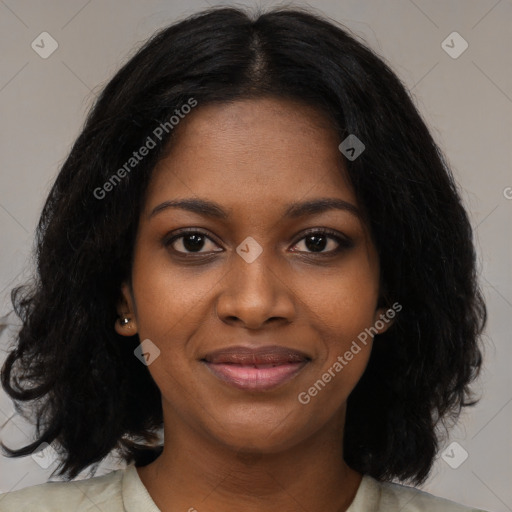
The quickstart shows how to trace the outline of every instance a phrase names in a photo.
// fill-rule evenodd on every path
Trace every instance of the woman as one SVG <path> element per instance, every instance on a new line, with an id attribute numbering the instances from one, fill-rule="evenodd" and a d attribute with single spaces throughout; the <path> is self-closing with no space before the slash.
<path id="1" fill-rule="evenodd" d="M 39 421 L 38 440 L 17 450 L 5 447 L 12 456 L 25 456 L 50 443 L 61 454 L 59 473 L 70 480 L 114 451 L 129 465 L 126 469 L 76 482 L 47 483 L 0 496 L 0 510 L 217 511 L 327 510 L 332 511 L 461 511 L 469 508 L 390 481 L 424 483 L 440 445 L 438 427 L 456 419 L 462 407 L 475 404 L 469 387 L 481 367 L 480 335 L 487 319 L 485 306 L 476 279 L 471 227 L 450 171 L 401 82 L 380 59 L 343 29 L 315 15 L 295 10 L 272 10 L 253 19 L 238 9 L 225 8 L 204 11 L 156 34 L 111 80 L 98 100 L 49 194 L 38 228 L 37 279 L 33 286 L 15 290 L 12 301 L 24 324 L 2 370 L 2 383 L 7 393 Z"/>

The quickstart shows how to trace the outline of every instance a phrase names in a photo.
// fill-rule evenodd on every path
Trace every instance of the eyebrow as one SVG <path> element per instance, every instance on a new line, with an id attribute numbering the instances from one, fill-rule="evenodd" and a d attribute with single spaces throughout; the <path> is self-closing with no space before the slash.
<path id="1" fill-rule="evenodd" d="M 339 210 L 346 211 L 361 219 L 361 214 L 358 208 L 354 205 L 348 202 L 338 198 L 320 198 L 309 201 L 289 204 L 284 211 L 283 218 L 295 218 L 322 213 L 331 210 Z M 187 198 L 183 199 L 169 200 L 156 206 L 147 217 L 150 218 L 165 210 L 172 208 L 186 210 L 207 217 L 222 219 L 227 219 L 229 215 L 219 204 L 208 200 L 196 198 Z"/>

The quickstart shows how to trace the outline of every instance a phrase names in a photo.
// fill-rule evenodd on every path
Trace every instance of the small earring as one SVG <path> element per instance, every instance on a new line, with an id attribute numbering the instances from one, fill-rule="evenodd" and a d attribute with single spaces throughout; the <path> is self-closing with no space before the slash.
<path id="1" fill-rule="evenodd" d="M 124 317 L 120 319 L 120 323 L 123 327 L 124 326 L 131 322 L 130 318 L 126 317 Z"/>

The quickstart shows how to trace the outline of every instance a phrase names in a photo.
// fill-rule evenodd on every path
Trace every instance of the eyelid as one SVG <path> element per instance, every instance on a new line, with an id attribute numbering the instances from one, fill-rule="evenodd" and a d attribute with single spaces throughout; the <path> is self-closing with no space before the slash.
<path id="1" fill-rule="evenodd" d="M 329 228 L 319 227 L 309 228 L 298 234 L 291 246 L 294 246 L 310 234 L 321 234 L 333 239 L 338 243 L 338 247 L 336 249 L 326 252 L 316 252 L 293 251 L 298 254 L 317 255 L 331 255 L 336 254 L 343 249 L 353 247 L 354 243 L 352 239 L 340 232 Z M 188 233 L 196 233 L 201 234 L 206 238 L 219 246 L 219 243 L 208 232 L 201 228 L 196 228 L 190 227 L 180 229 L 174 232 L 169 236 L 164 238 L 163 242 L 166 247 L 170 245 L 176 240 Z M 211 251 L 207 253 L 203 253 L 199 252 L 195 253 L 191 252 L 190 253 L 178 251 L 174 252 L 184 255 L 202 255 L 212 254 L 212 252 L 221 252 L 225 249 L 221 251 Z"/>
<path id="2" fill-rule="evenodd" d="M 340 248 L 345 247 L 350 247 L 354 245 L 353 240 L 339 231 L 328 228 L 317 227 L 315 228 L 309 228 L 299 234 L 296 239 L 293 245 L 295 245 L 300 241 L 307 236 L 311 234 L 315 234 L 319 233 L 336 240 L 340 246 Z M 337 249 L 333 250 L 322 254 L 331 254 L 336 253 Z M 315 253 L 320 255 L 321 253 Z M 312 252 L 311 254 L 316 254 Z"/>
<path id="3" fill-rule="evenodd" d="M 176 240 L 188 233 L 194 234 L 195 233 L 202 234 L 206 238 L 218 245 L 220 244 L 208 232 L 201 228 L 182 228 L 163 238 L 163 242 L 165 246 L 169 246 Z M 182 254 L 195 254 L 193 253 L 187 253 L 176 251 L 177 253 Z M 198 254 L 204 254 L 202 253 L 195 253 Z M 219 250 L 214 252 L 220 252 Z"/>

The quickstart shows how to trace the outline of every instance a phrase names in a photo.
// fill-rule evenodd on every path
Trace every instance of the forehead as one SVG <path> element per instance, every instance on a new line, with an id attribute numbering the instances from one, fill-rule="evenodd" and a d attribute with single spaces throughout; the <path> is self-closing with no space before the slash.
<path id="1" fill-rule="evenodd" d="M 178 197 L 195 195 L 207 197 L 237 209 L 261 204 L 288 203 L 312 196 L 338 197 L 355 203 L 354 195 L 343 164 L 343 159 L 338 148 L 340 138 L 327 117 L 315 108 L 292 100 L 271 98 L 261 98 L 198 106 L 177 125 L 169 154 L 156 165 L 148 190 L 147 209 L 159 202 Z"/>

